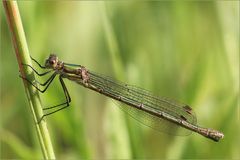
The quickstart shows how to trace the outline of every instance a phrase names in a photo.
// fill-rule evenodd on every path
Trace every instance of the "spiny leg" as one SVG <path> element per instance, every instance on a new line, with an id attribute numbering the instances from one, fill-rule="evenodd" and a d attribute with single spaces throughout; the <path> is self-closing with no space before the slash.
<path id="1" fill-rule="evenodd" d="M 52 71 L 54 70 L 51 70 L 44 73 L 39 73 L 31 66 L 27 64 L 21 64 L 29 67 L 37 74 L 37 75 L 42 76 L 47 74 L 51 72 Z M 44 66 L 43 66 L 36 60 L 32 57 L 30 56 L 33 61 L 41 68 L 44 69 L 48 69 Z"/>
<path id="2" fill-rule="evenodd" d="M 66 102 L 50 107 L 45 108 L 42 110 L 47 110 L 62 106 L 62 107 L 52 112 L 50 112 L 46 114 L 44 114 L 38 122 L 39 124 L 43 119 L 43 118 L 47 116 L 57 112 L 66 108 L 69 107 L 69 103 L 71 102 L 71 98 L 67 89 L 61 75 L 60 74 L 59 79 L 63 89 L 66 100 Z"/>
<path id="3" fill-rule="evenodd" d="M 38 73 L 38 71 L 36 71 L 31 65 L 25 64 L 21 64 L 31 68 L 38 76 L 43 76 L 53 71 L 54 70 L 50 70 L 46 72 L 42 73 Z"/>
<path id="4" fill-rule="evenodd" d="M 54 107 L 43 108 L 43 110 L 53 109 L 54 108 L 59 107 L 63 105 L 66 105 L 54 111 L 43 115 L 39 121 L 37 122 L 40 123 L 42 119 L 46 116 L 50 115 L 59 111 L 69 106 L 70 101 L 71 103 L 71 98 L 67 89 L 61 75 L 60 74 L 59 79 L 60 80 L 65 96 L 67 101 L 58 105 L 52 106 Z M 41 83 L 37 81 L 36 81 L 39 85 L 43 86 L 48 85 L 45 87 L 46 88 L 42 90 L 35 85 L 29 80 L 26 78 L 22 77 L 20 77 L 24 79 L 33 86 L 39 91 L 42 93 L 44 93 L 47 89 L 57 74 L 55 71 L 45 83 Z M 31 68 L 37 75 L 42 76 L 43 76 L 53 71 L 53 70 L 48 71 L 43 73 L 39 73 L 31 66 L 27 64 L 23 64 L 21 65 L 25 65 Z M 46 67 L 41 65 L 39 62 L 32 57 L 30 58 L 41 68 L 46 69 Z"/>
<path id="5" fill-rule="evenodd" d="M 20 76 L 22 78 L 32 85 L 34 87 L 39 91 L 42 93 L 44 93 L 48 88 L 51 83 L 57 74 L 57 72 L 54 72 L 51 76 L 46 82 L 42 84 L 41 83 L 39 84 L 43 86 L 48 85 L 42 90 L 39 88 L 28 79 L 24 77 Z"/>
<path id="6" fill-rule="evenodd" d="M 38 82 L 40 81 L 35 80 L 36 83 L 42 86 L 46 86 L 49 82 L 51 79 L 51 77 L 55 74 L 52 74 L 44 83 Z"/>
<path id="7" fill-rule="evenodd" d="M 21 78 L 24 79 L 38 90 L 43 93 L 47 88 L 50 84 L 49 85 L 48 83 L 53 80 L 56 75 L 56 73 L 53 74 L 49 77 L 45 83 L 41 83 L 36 80 L 34 81 L 37 83 L 42 86 L 48 85 L 43 91 L 39 90 L 41 89 L 39 88 L 35 85 L 28 79 L 24 77 L 23 77 L 20 75 Z M 31 68 L 38 76 L 43 76 L 53 71 L 55 70 L 50 70 L 46 72 L 42 73 L 38 73 L 38 71 L 34 69 L 31 65 L 27 64 L 21 64 Z M 35 59 L 31 57 L 32 60 L 38 64 L 41 68 L 45 68 L 46 67 L 42 67 Z"/>
<path id="8" fill-rule="evenodd" d="M 39 67 L 45 69 L 46 69 L 46 67 L 41 65 L 38 61 L 31 56 L 30 56 L 33 61 L 37 64 L 38 64 Z"/>
<path id="9" fill-rule="evenodd" d="M 66 104 L 71 102 L 71 98 L 67 89 L 63 80 L 61 76 L 59 76 L 59 79 L 61 83 L 64 93 L 66 100 L 66 102 L 56 105 L 51 107 L 43 108 L 43 110 L 46 110 L 58 107 L 59 106 Z"/>

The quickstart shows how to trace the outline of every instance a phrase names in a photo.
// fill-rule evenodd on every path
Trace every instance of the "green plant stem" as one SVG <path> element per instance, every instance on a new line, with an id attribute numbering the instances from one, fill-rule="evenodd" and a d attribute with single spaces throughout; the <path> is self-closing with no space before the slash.
<path id="1" fill-rule="evenodd" d="M 27 64 L 31 65 L 31 61 L 25 35 L 22 24 L 20 14 L 18 8 L 17 2 L 15 1 L 6 1 L 4 0 L 3 3 L 5 10 L 9 26 L 11 33 L 14 46 L 17 59 L 20 71 L 20 73 L 23 77 L 27 77 L 31 81 L 35 79 L 32 70 L 28 67 L 23 67 L 22 63 L 23 64 Z M 38 120 L 42 117 L 43 113 L 38 91 L 32 86 L 25 81 L 23 80 L 27 97 L 34 120 L 38 137 L 41 147 L 43 153 L 44 159 L 55 159 L 55 155 L 53 149 L 49 133 L 47 127 L 46 122 L 42 121 L 38 124 Z"/>

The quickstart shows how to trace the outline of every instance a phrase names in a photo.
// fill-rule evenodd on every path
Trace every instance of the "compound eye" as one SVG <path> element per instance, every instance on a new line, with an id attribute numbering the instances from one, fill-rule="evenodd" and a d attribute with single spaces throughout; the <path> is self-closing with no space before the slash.
<path id="1" fill-rule="evenodd" d="M 50 64 L 53 65 L 55 62 L 55 60 L 50 60 Z"/>

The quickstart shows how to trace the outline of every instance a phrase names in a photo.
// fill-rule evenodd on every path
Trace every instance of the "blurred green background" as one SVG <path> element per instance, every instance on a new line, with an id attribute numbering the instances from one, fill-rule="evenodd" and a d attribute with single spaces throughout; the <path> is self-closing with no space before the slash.
<path id="1" fill-rule="evenodd" d="M 80 86 L 72 82 L 65 81 L 72 98 L 71 107 L 46 118 L 57 159 L 131 159 L 135 158 L 140 159 L 178 159 L 183 158 L 212 159 L 240 159 L 239 146 L 239 129 L 239 1 L 170 2 L 91 2 L 43 1 L 39 2 L 27 1 L 20 1 L 18 3 L 31 55 L 43 63 L 50 53 L 55 53 L 66 62 L 84 65 L 91 70 L 146 89 L 158 95 L 173 98 L 190 105 L 196 112 L 199 125 L 220 130 L 226 135 L 218 144 L 194 133 L 189 136 L 173 136 L 162 133 L 140 124 L 120 110 L 118 106 L 112 100 Z M 1 89 L 1 123 L 1 158 L 42 158 L 42 155 L 33 120 L 24 90 L 22 81 L 19 77 L 18 67 L 3 7 L 1 5 L 1 61 L 0 65 Z M 57 78 L 45 95 L 41 94 L 43 106 L 49 107 L 64 101 L 64 96 Z M 44 82 L 44 77 L 39 79 Z"/>

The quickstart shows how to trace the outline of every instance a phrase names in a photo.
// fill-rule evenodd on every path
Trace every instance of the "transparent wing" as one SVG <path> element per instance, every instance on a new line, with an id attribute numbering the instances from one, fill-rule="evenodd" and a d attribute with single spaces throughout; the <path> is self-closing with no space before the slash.
<path id="1" fill-rule="evenodd" d="M 102 93 L 106 93 L 111 95 L 117 98 L 121 97 L 121 101 L 124 101 L 132 104 L 136 106 L 140 106 L 142 104 L 151 110 L 163 112 L 168 114 L 172 116 L 177 119 L 181 119 L 187 121 L 192 124 L 196 124 L 196 116 L 192 110 L 189 106 L 171 99 L 155 96 L 149 92 L 145 90 L 135 86 L 125 84 L 117 81 L 109 77 L 96 73 L 89 71 L 89 84 L 93 85 L 99 89 Z M 131 115 L 135 119 L 144 124 L 154 129 L 171 134 L 176 135 L 188 135 L 192 132 L 178 125 L 164 119 L 148 113 L 131 106 L 120 104 L 122 105 L 118 105 L 121 109 Z"/>

